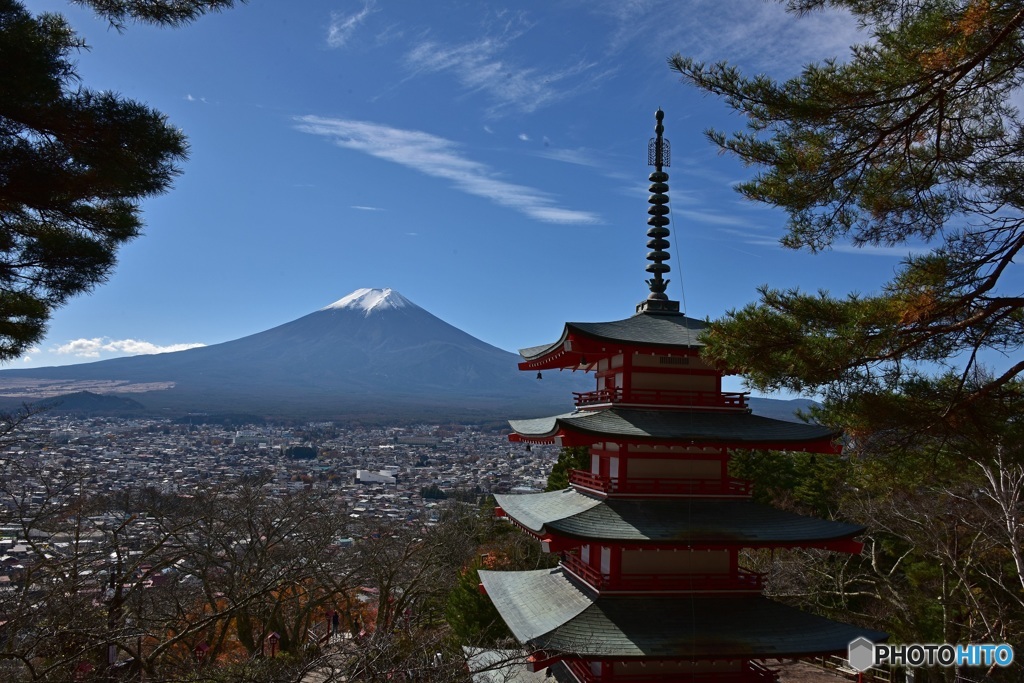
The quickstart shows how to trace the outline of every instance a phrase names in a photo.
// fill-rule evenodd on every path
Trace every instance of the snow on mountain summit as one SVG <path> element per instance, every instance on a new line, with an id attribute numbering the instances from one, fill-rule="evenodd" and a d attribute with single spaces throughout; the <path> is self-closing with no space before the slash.
<path id="1" fill-rule="evenodd" d="M 361 288 L 320 310 L 341 309 L 363 310 L 367 316 L 373 311 L 377 311 L 414 306 L 411 302 L 396 291 L 389 288 L 379 289 Z"/>

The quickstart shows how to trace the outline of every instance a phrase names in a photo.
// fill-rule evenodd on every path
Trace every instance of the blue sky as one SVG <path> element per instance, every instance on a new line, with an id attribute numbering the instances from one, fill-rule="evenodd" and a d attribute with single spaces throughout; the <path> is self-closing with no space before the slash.
<path id="1" fill-rule="evenodd" d="M 191 156 L 172 192 L 144 203 L 146 234 L 123 249 L 111 280 L 57 312 L 44 342 L 10 368 L 85 362 L 132 353 L 227 341 L 295 319 L 363 287 L 390 287 L 455 326 L 508 351 L 556 339 L 564 322 L 626 318 L 645 295 L 646 150 L 658 106 L 666 111 L 666 135 L 671 141 L 672 294 L 692 316 L 713 318 L 755 299 L 757 285 L 870 292 L 890 277 L 907 249 L 842 249 L 815 256 L 778 247 L 785 215 L 741 200 L 731 187 L 753 173 L 709 144 L 701 132 L 708 127 L 739 131 L 744 123 L 719 102 L 680 83 L 665 61 L 675 51 L 712 61 L 728 59 L 751 73 L 791 76 L 806 62 L 847 55 L 850 43 L 863 39 L 850 17 L 828 11 L 797 19 L 766 0 L 690 1 L 557 0 L 513 2 L 256 1 L 176 30 L 133 25 L 122 33 L 61 0 L 32 0 L 30 11 L 62 11 L 91 47 L 78 58 L 82 83 L 146 102 L 166 114 L 190 138 Z"/>

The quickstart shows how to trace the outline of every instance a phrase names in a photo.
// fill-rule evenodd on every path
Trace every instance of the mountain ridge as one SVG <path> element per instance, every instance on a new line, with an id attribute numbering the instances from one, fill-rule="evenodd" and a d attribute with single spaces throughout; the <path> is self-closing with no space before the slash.
<path id="1" fill-rule="evenodd" d="M 12 380 L 121 382 L 104 393 L 128 395 L 156 412 L 206 410 L 222 412 L 226 404 L 241 406 L 246 412 L 303 414 L 318 417 L 369 410 L 396 415 L 451 413 L 449 417 L 488 418 L 533 411 L 540 414 L 571 409 L 571 391 L 592 388 L 581 377 L 549 376 L 541 383 L 517 370 L 518 356 L 483 342 L 422 309 L 393 289 L 361 289 L 321 309 L 269 329 L 231 341 L 169 353 L 124 357 L 74 365 L 0 371 L 0 393 L 11 397 Z M 169 385 L 157 390 L 134 391 L 132 385 Z"/>

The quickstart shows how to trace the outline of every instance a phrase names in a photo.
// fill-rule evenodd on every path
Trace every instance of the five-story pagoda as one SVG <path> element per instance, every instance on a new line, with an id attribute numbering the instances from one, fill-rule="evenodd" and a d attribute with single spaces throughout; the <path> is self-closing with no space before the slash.
<path id="1" fill-rule="evenodd" d="M 763 577 L 740 566 L 738 553 L 745 548 L 820 548 L 857 554 L 862 526 L 804 517 L 750 501 L 750 483 L 728 476 L 729 449 L 771 449 L 837 454 L 837 433 L 825 427 L 752 416 L 743 393 L 722 392 L 722 374 L 701 361 L 699 336 L 706 324 L 680 313 L 678 304 L 666 295 L 668 264 L 668 141 L 663 138 L 663 113 L 659 110 L 648 159 L 652 165 L 647 256 L 650 294 L 630 318 L 606 323 L 568 323 L 556 343 L 522 350 L 521 370 L 579 369 L 596 373 L 596 390 L 575 395 L 575 412 L 547 418 L 511 421 L 513 441 L 589 447 L 590 469 L 572 471 L 569 489 L 539 494 L 497 496 L 498 512 L 562 557 L 558 568 L 523 572 L 480 571 L 482 586 L 517 639 L 527 648 L 535 671 L 552 665 L 559 678 L 584 682 L 699 681 L 772 681 L 775 677 L 763 660 L 845 653 L 848 643 L 861 635 L 876 641 L 886 635 L 808 614 L 762 596 Z"/>

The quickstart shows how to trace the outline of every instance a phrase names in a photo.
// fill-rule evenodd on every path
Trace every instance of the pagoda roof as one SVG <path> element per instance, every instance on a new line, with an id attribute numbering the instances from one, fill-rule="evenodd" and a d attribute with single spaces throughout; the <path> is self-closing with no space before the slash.
<path id="1" fill-rule="evenodd" d="M 561 653 L 591 657 L 717 659 L 746 659 L 770 657 L 802 657 L 846 652 L 849 642 L 862 636 L 876 642 L 888 638 L 884 632 L 852 626 L 809 614 L 758 595 L 642 596 L 594 596 L 558 568 L 518 572 L 478 571 L 484 588 L 517 640 L 549 654 Z"/>
<path id="2" fill-rule="evenodd" d="M 569 435 L 584 435 L 602 438 L 685 443 L 717 444 L 735 448 L 762 448 L 789 449 L 822 452 L 837 452 L 838 448 L 831 443 L 841 433 L 825 426 L 779 420 L 737 411 L 679 410 L 645 410 L 611 407 L 599 410 L 579 410 L 558 416 L 508 421 L 514 433 L 527 440 L 546 440 Z"/>
<path id="3" fill-rule="evenodd" d="M 697 338 L 707 327 L 707 323 L 678 313 L 648 313 L 637 314 L 629 318 L 617 321 L 588 323 L 572 322 L 566 323 L 561 336 L 556 342 L 520 350 L 520 354 L 527 363 L 563 349 L 566 340 L 575 335 L 582 335 L 596 339 L 625 344 L 654 345 L 670 347 L 699 348 L 705 345 Z"/>
<path id="4" fill-rule="evenodd" d="M 519 495 L 495 495 L 497 503 L 508 516 L 527 529 L 537 534 L 552 533 L 582 539 L 676 545 L 730 545 L 741 544 L 746 546 L 802 544 L 852 538 L 865 530 L 864 526 L 803 516 L 745 500 L 682 499 L 646 500 L 616 498 L 601 500 L 569 488 L 560 491 Z"/>

